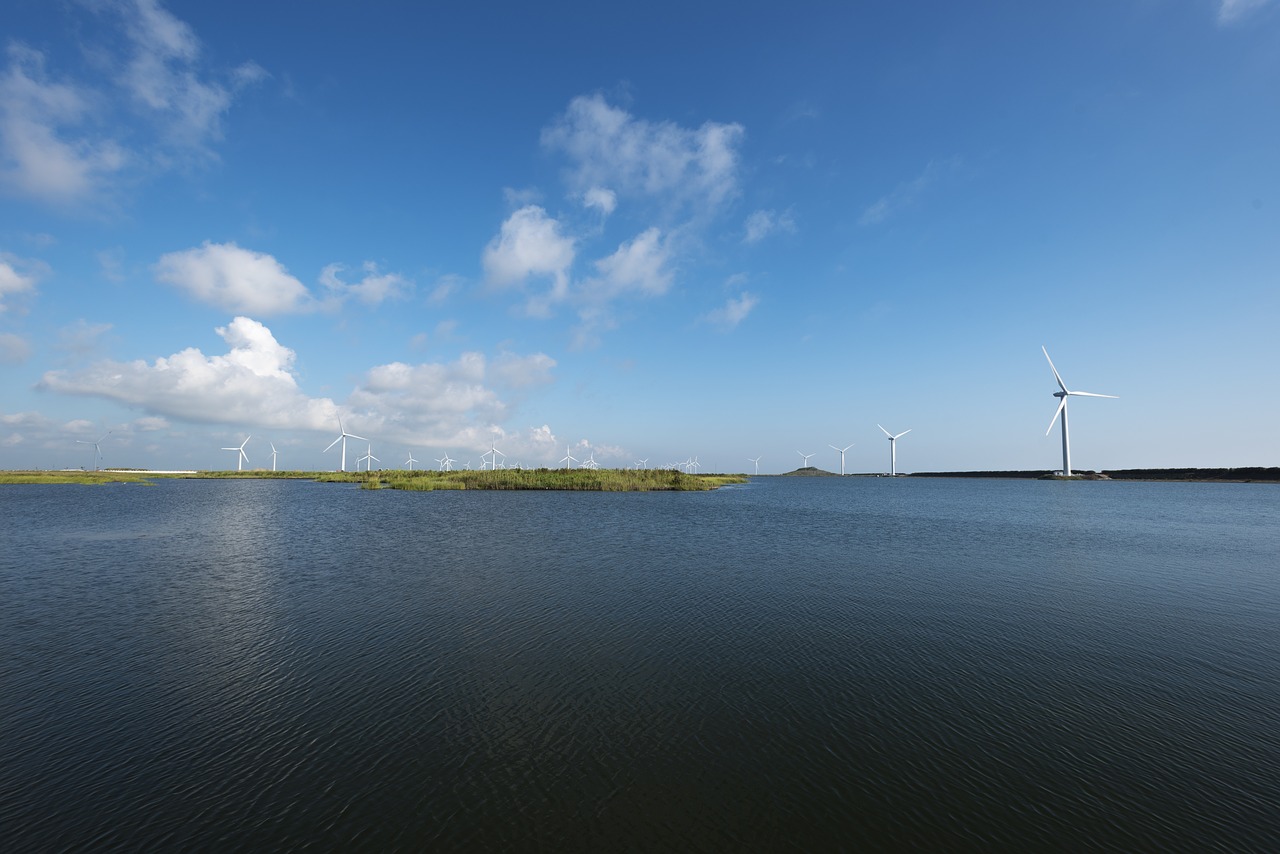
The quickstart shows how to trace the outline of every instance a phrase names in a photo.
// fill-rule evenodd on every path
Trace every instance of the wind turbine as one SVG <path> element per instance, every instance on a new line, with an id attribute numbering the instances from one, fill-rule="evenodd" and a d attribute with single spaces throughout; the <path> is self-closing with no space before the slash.
<path id="1" fill-rule="evenodd" d="M 447 453 L 442 458 L 438 458 L 437 461 L 439 464 L 439 470 L 447 472 L 452 471 L 452 464 L 457 461 L 450 458 Z"/>
<path id="2" fill-rule="evenodd" d="M 413 471 L 413 464 L 419 461 L 412 457 L 411 448 L 408 453 L 408 458 L 406 462 L 408 466 L 410 471 Z"/>
<path id="3" fill-rule="evenodd" d="M 340 436 L 324 450 L 326 452 L 340 442 L 342 443 L 340 471 L 345 471 L 345 460 L 346 440 L 349 438 L 369 441 L 361 437 L 346 432 L 339 415 Z"/>
<path id="4" fill-rule="evenodd" d="M 802 456 L 804 462 L 802 468 L 806 468 L 809 467 L 809 459 L 816 454 L 805 454 L 798 451 L 796 452 Z"/>
<path id="5" fill-rule="evenodd" d="M 571 469 L 571 462 L 581 462 L 576 458 L 572 457 L 571 452 L 571 446 L 567 445 L 566 448 L 566 457 L 559 461 L 565 463 L 566 470 Z"/>
<path id="6" fill-rule="evenodd" d="M 758 471 L 759 461 L 762 457 L 758 457 L 753 459 L 748 457 L 748 461 L 752 461 L 755 466 L 755 474 L 758 475 Z"/>
<path id="7" fill-rule="evenodd" d="M 247 436 L 240 446 L 236 447 L 225 447 L 221 450 L 230 451 L 234 451 L 238 452 L 237 465 L 237 471 L 241 471 L 243 463 L 247 461 L 247 455 L 245 454 L 244 447 L 252 436 Z"/>
<path id="8" fill-rule="evenodd" d="M 498 466 L 498 457 L 500 456 L 505 460 L 506 455 L 496 448 L 496 443 L 491 441 L 491 450 L 482 455 L 482 462 L 481 471 L 486 465 L 490 465 L 490 470 L 497 470 Z M 491 457 L 486 461 L 484 457 Z"/>
<path id="9" fill-rule="evenodd" d="M 589 459 L 582 464 L 582 468 L 593 470 L 598 469 L 598 464 L 594 459 L 594 450 L 590 450 Z"/>
<path id="10" fill-rule="evenodd" d="M 843 477 L 845 474 L 845 452 L 856 443 L 852 443 L 844 448 L 839 448 L 833 445 L 828 445 L 839 452 L 840 456 L 840 473 Z"/>
<path id="11" fill-rule="evenodd" d="M 907 433 L 911 432 L 911 429 L 895 435 L 891 434 L 880 425 L 876 424 L 888 438 L 891 446 L 891 476 L 896 476 L 896 440 Z"/>
<path id="12" fill-rule="evenodd" d="M 277 469 L 277 451 L 274 447 L 274 443 L 269 443 L 271 447 L 272 451 L 272 470 L 274 473 Z"/>
<path id="13" fill-rule="evenodd" d="M 366 463 L 366 471 L 371 471 L 371 463 L 374 461 L 380 462 L 380 460 L 371 454 L 371 444 L 367 448 L 367 453 L 358 459 L 357 464 L 357 471 L 359 471 L 359 465 L 362 461 Z"/>
<path id="14" fill-rule="evenodd" d="M 100 445 L 109 435 L 111 431 L 109 431 L 96 441 L 74 440 L 78 443 L 91 445 L 95 448 L 94 457 L 94 463 L 95 471 L 99 470 L 98 464 L 101 457 Z"/>
<path id="15" fill-rule="evenodd" d="M 1067 400 L 1069 396 L 1082 396 L 1117 399 L 1117 396 L 1078 391 L 1068 390 L 1053 364 L 1044 346 L 1041 347 L 1049 363 L 1061 391 L 1055 392 L 1052 396 L 1059 398 L 1060 402 L 1054 416 L 1046 432 L 1046 437 L 1051 431 L 1060 414 L 1062 421 L 1063 475 L 1071 478 L 1071 471 L 1067 415 Z"/>

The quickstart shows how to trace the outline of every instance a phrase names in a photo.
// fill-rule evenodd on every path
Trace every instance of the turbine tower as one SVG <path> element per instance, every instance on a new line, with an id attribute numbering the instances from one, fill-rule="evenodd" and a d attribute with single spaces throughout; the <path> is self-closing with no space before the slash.
<path id="1" fill-rule="evenodd" d="M 99 470 L 99 460 L 102 456 L 100 449 L 101 442 L 105 440 L 110 433 L 110 430 L 99 439 L 95 441 L 75 440 L 77 443 L 93 445 L 94 449 L 94 471 Z"/>
<path id="2" fill-rule="evenodd" d="M 278 452 L 274 447 L 274 443 L 269 443 L 271 447 L 272 451 L 272 470 L 274 473 L 277 469 L 277 456 Z"/>
<path id="3" fill-rule="evenodd" d="M 758 470 L 759 464 L 759 460 L 763 457 L 758 457 L 753 459 L 748 457 L 748 461 L 754 462 L 755 470 L 754 474 L 758 475 L 759 471 Z"/>
<path id="4" fill-rule="evenodd" d="M 339 471 L 345 472 L 345 462 L 346 440 L 349 438 L 369 441 L 361 437 L 346 432 L 339 415 L 340 436 L 326 448 L 325 453 L 341 441 L 342 445 L 340 467 Z"/>
<path id="5" fill-rule="evenodd" d="M 896 440 L 907 433 L 911 432 L 911 429 L 895 435 L 891 434 L 880 425 L 876 424 L 888 438 L 890 442 L 891 450 L 891 476 L 896 476 Z"/>
<path id="6" fill-rule="evenodd" d="M 1060 414 L 1062 421 L 1063 476 L 1072 477 L 1071 470 L 1067 414 L 1067 400 L 1069 396 L 1081 396 L 1116 399 L 1118 396 L 1068 390 L 1053 364 L 1046 350 L 1042 345 L 1043 351 L 1060 388 L 1060 392 L 1054 392 L 1053 396 L 1059 398 L 1060 402 L 1054 416 L 1046 432 L 1046 437 L 1051 431 Z"/>
<path id="7" fill-rule="evenodd" d="M 247 436 L 240 446 L 236 447 L 225 447 L 221 450 L 230 451 L 235 451 L 238 453 L 237 462 L 237 471 L 242 471 L 242 466 L 244 462 L 247 462 L 247 455 L 245 454 L 244 447 L 252 436 Z"/>
<path id="8" fill-rule="evenodd" d="M 797 451 L 797 453 L 801 455 L 803 459 L 803 464 L 802 468 L 806 468 L 809 467 L 809 459 L 816 454 L 805 454 L 802 452 Z"/>
<path id="9" fill-rule="evenodd" d="M 852 443 L 844 448 L 839 448 L 833 445 L 828 446 L 839 452 L 840 456 L 840 472 L 841 476 L 845 476 L 845 452 L 856 443 Z"/>

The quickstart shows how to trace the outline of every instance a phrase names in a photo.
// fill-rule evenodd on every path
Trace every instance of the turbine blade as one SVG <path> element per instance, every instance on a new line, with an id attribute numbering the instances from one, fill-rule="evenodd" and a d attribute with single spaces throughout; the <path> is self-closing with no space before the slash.
<path id="1" fill-rule="evenodd" d="M 346 434 L 347 437 L 350 438 L 368 441 L 365 437 L 360 437 L 353 434 Z"/>
<path id="2" fill-rule="evenodd" d="M 1046 436 L 1051 432 L 1059 416 L 1062 412 L 1066 405 L 1067 397 L 1063 396 L 1060 400 L 1060 403 L 1050 424 L 1046 432 Z"/>
<path id="3" fill-rule="evenodd" d="M 1058 384 L 1063 392 L 1069 392 L 1062 380 L 1051 360 L 1044 346 L 1042 346 L 1042 351 L 1045 355 L 1050 365 L 1052 371 Z"/>
<path id="4" fill-rule="evenodd" d="M 1102 398 L 1117 399 L 1119 397 L 1112 395 L 1076 391 L 1072 391 L 1068 393 L 1072 396 L 1086 396 Z"/>
<path id="5" fill-rule="evenodd" d="M 882 426 L 882 425 L 877 424 L 878 428 L 882 430 L 882 432 L 884 432 L 886 436 L 892 438 L 892 435 L 886 430 Z"/>
<path id="6" fill-rule="evenodd" d="M 329 446 L 324 449 L 324 453 L 328 451 L 344 438 L 344 436 L 340 436 L 332 442 Z"/>
<path id="7" fill-rule="evenodd" d="M 905 435 L 910 432 L 911 432 L 911 429 L 908 429 L 908 430 L 894 436 L 895 439 Z"/>

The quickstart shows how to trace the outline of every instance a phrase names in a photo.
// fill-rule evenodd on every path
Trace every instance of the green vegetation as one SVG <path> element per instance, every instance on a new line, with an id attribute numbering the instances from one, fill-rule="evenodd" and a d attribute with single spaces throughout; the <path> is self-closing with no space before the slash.
<path id="1" fill-rule="evenodd" d="M 83 484 L 136 483 L 149 484 L 149 476 L 145 474 L 104 471 L 90 471 L 69 470 L 65 471 L 0 471 L 0 484 Z"/>
<path id="2" fill-rule="evenodd" d="M 316 478 L 324 482 L 359 482 L 363 488 L 379 488 L 383 486 L 393 489 L 424 491 L 441 489 L 496 490 L 631 491 L 698 491 L 714 489 L 725 484 L 746 482 L 747 477 L 736 475 L 695 475 L 666 470 L 572 469 L 510 469 L 494 471 L 410 471 L 387 470 L 370 473 L 328 473 Z"/>
<path id="3" fill-rule="evenodd" d="M 0 472 L 0 484 L 41 483 L 75 483 L 88 484 L 121 482 L 146 483 L 157 478 L 218 479 L 307 479 L 325 483 L 352 483 L 363 489 L 395 489 L 425 491 L 442 489 L 467 490 L 663 491 L 704 491 L 728 484 L 746 482 L 748 478 L 740 475 L 694 475 L 670 470 L 564 469 L 506 470 L 493 471 L 417 471 L 383 470 L 371 472 L 235 471 L 204 471 L 191 474 L 156 474 L 144 472 L 66 471 Z"/>

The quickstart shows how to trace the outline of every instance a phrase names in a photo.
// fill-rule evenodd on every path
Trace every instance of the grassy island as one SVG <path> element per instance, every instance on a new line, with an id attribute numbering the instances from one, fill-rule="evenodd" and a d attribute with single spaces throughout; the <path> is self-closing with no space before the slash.
<path id="1" fill-rule="evenodd" d="M 64 484 L 148 483 L 156 479 L 178 477 L 190 479 L 306 479 L 326 483 L 351 483 L 367 489 L 384 488 L 423 491 L 442 489 L 463 490 L 555 490 L 578 491 L 703 491 L 734 483 L 744 483 L 749 479 L 742 475 L 697 475 L 668 470 L 572 469 L 545 469 L 510 469 L 494 471 L 420 471 L 380 470 L 369 472 L 243 471 L 210 471 L 179 473 L 135 471 L 46 471 L 0 472 L 0 484 Z"/>

